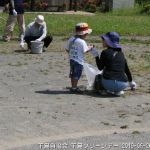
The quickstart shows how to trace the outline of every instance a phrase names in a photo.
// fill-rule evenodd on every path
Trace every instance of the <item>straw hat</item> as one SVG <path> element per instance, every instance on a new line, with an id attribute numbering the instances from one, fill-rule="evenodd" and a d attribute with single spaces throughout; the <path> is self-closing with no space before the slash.
<path id="1" fill-rule="evenodd" d="M 75 30 L 75 34 L 78 35 L 90 34 L 92 31 L 92 29 L 89 29 L 88 24 L 86 23 L 78 23 L 77 25 L 76 23 Z"/>

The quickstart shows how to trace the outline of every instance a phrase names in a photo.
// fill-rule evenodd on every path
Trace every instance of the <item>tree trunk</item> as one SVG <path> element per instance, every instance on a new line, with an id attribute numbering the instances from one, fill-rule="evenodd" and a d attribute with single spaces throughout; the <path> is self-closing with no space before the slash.
<path id="1" fill-rule="evenodd" d="M 72 10 L 72 0 L 70 0 L 69 9 L 70 10 Z"/>

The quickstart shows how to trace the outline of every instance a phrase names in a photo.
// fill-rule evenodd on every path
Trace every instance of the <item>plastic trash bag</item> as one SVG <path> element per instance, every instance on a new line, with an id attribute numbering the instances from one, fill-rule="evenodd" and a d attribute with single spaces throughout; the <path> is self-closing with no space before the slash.
<path id="1" fill-rule="evenodd" d="M 95 80 L 95 76 L 99 74 L 102 74 L 102 71 L 98 70 L 98 68 L 90 64 L 86 63 L 83 64 L 83 65 L 86 77 L 88 82 L 87 89 L 91 89 L 92 90 L 93 89 L 93 85 Z"/>

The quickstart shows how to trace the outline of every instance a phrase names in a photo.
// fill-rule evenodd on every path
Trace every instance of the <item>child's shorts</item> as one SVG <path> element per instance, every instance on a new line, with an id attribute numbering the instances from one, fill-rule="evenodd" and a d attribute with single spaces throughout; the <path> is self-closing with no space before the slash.
<path id="1" fill-rule="evenodd" d="M 70 78 L 72 78 L 76 80 L 79 80 L 82 74 L 83 66 L 84 65 L 82 65 L 77 62 L 73 60 L 70 60 Z"/>

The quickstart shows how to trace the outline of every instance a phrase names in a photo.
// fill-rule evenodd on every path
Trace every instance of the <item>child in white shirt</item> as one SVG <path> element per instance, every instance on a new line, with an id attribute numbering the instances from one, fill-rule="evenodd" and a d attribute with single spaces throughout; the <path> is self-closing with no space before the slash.
<path id="1" fill-rule="evenodd" d="M 65 48 L 68 53 L 69 53 L 70 65 L 70 73 L 71 83 L 72 87 L 71 87 L 70 91 L 74 93 L 82 93 L 82 92 L 77 86 L 77 85 L 82 73 L 84 60 L 84 53 L 87 52 L 93 48 L 93 46 L 88 46 L 84 39 L 86 38 L 86 36 L 92 32 L 92 29 L 89 29 L 88 24 L 86 23 L 78 23 L 75 27 L 75 36 L 71 37 L 68 41 L 68 43 Z"/>

